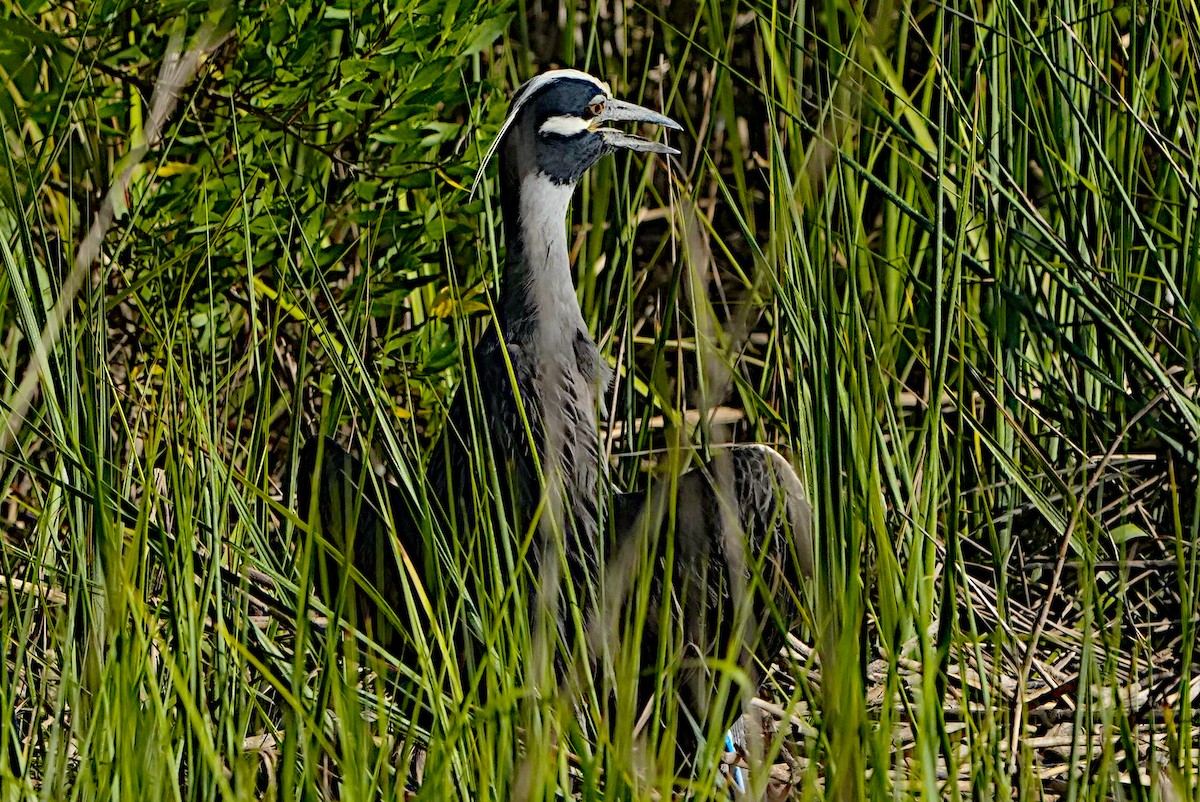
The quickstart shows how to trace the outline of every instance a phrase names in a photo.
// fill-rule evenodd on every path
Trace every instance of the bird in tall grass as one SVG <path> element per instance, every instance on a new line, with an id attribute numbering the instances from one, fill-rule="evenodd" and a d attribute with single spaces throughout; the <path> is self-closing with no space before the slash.
<path id="1" fill-rule="evenodd" d="M 550 611 L 563 642 L 578 645 L 562 595 L 565 588 L 591 631 L 604 630 L 628 593 L 614 589 L 601 606 L 601 581 L 626 590 L 637 585 L 628 575 L 640 561 L 654 565 L 643 645 L 643 668 L 652 667 L 663 646 L 681 632 L 685 650 L 699 657 L 722 653 L 731 636 L 744 656 L 770 661 L 795 618 L 799 584 L 812 567 L 812 542 L 808 507 L 797 474 L 780 454 L 765 446 L 733 446 L 705 464 L 641 493 L 620 493 L 611 487 L 599 441 L 598 407 L 611 373 L 584 321 L 573 282 L 565 221 L 574 189 L 587 170 L 605 155 L 624 150 L 670 156 L 679 151 L 614 126 L 641 123 L 677 130 L 682 127 L 664 115 L 614 97 L 608 84 L 578 70 L 553 70 L 531 79 L 517 91 L 494 143 L 483 158 L 476 181 L 477 188 L 493 155 L 499 155 L 499 197 L 506 253 L 495 321 L 475 348 L 466 385 L 453 402 L 441 442 L 434 447 L 426 469 L 427 497 L 438 521 L 432 528 L 403 492 L 372 482 L 361 464 L 330 439 L 312 438 L 303 451 L 299 473 L 301 514 L 313 500 L 328 552 L 325 594 L 329 598 L 357 572 L 369 590 L 350 594 L 358 615 L 371 619 L 382 644 L 398 653 L 405 650 L 405 582 L 431 583 L 438 577 L 448 539 L 470 539 L 476 531 L 496 533 L 496 526 L 477 527 L 481 507 L 507 517 L 515 533 L 537 523 L 527 577 L 534 577 L 541 609 Z M 682 699 L 700 720 L 710 714 L 702 660 L 683 672 Z M 663 603 L 671 606 L 670 632 L 659 631 Z"/>

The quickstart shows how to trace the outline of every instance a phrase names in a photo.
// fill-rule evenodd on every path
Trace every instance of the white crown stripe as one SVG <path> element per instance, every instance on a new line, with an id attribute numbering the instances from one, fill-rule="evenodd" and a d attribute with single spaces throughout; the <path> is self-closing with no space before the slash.
<path id="1" fill-rule="evenodd" d="M 573 115 L 561 115 L 547 118 L 539 128 L 539 134 L 556 134 L 564 136 L 571 136 L 586 131 L 590 126 L 590 121 Z"/>
<path id="2" fill-rule="evenodd" d="M 579 70 L 569 69 L 562 69 L 545 72 L 526 82 L 515 95 L 508 115 L 480 163 L 477 173 L 471 187 L 471 198 L 483 179 L 487 165 L 494 155 L 508 130 L 528 100 L 543 87 L 557 80 L 572 79 L 593 83 L 606 96 L 611 97 L 611 88 L 607 83 Z"/>

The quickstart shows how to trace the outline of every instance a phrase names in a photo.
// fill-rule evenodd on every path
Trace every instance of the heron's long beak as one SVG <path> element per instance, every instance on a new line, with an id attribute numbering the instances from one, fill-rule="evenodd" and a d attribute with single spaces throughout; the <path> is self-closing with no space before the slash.
<path id="1" fill-rule="evenodd" d="M 682 130 L 682 126 L 666 116 L 635 104 L 609 98 L 604 104 L 604 110 L 592 120 L 592 129 L 603 136 L 606 142 L 614 147 L 635 151 L 672 155 L 678 155 L 679 151 L 663 143 L 657 142 L 610 127 L 601 127 L 606 122 L 626 122 L 647 123 L 675 130 Z"/>

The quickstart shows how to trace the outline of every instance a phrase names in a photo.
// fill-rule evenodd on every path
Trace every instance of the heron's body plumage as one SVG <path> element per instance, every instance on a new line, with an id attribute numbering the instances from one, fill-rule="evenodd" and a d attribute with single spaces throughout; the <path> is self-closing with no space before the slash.
<path id="1" fill-rule="evenodd" d="M 667 117 L 612 98 L 608 85 L 570 69 L 537 77 L 519 90 L 499 138 L 483 161 L 500 152 L 500 204 L 505 227 L 506 256 L 495 321 L 474 349 L 467 384 L 452 405 L 441 444 L 433 449 L 427 471 L 431 500 L 444 503 L 439 529 L 447 537 L 471 537 L 481 508 L 505 515 L 520 533 L 536 521 L 533 575 L 571 583 L 600 630 L 616 619 L 601 608 L 598 584 L 603 573 L 621 572 L 611 591 L 606 586 L 604 604 L 621 603 L 625 595 L 617 588 L 641 554 L 656 564 L 643 649 L 651 664 L 661 639 L 675 636 L 660 631 L 662 605 L 670 604 L 672 626 L 683 633 L 684 646 L 703 655 L 718 653 L 730 638 L 740 638 L 746 656 L 769 662 L 796 616 L 797 587 L 813 561 L 808 507 L 797 474 L 777 452 L 762 446 L 734 446 L 696 469 L 643 493 L 617 493 L 611 489 L 598 437 L 598 409 L 611 375 L 584 321 L 573 282 L 565 224 L 575 183 L 596 160 L 617 148 L 669 154 L 673 149 L 605 126 L 604 121 L 642 121 L 677 128 Z M 415 518 L 394 488 L 383 494 L 364 485 L 362 466 L 329 440 L 306 447 L 301 470 L 301 500 L 309 497 L 315 479 L 320 519 L 335 553 L 328 573 L 338 576 L 337 561 L 355 566 L 392 606 L 403 604 L 402 577 L 392 549 L 380 548 L 396 537 L 401 552 L 431 580 L 439 569 L 437 555 L 425 540 L 430 529 Z M 688 703 L 706 711 L 704 671 L 693 671 Z M 537 591 L 556 605 L 558 589 L 542 581 Z M 566 576 L 538 569 L 556 567 L 559 554 L 565 558 Z M 356 523 L 346 512 L 361 507 Z M 327 452 L 319 470 L 317 452 Z"/>

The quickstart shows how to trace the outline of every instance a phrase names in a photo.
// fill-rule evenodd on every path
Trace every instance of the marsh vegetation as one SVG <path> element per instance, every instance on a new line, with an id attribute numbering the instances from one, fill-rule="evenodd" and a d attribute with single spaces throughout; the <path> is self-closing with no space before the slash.
<path id="1" fill-rule="evenodd" d="M 310 432 L 328 433 L 364 452 L 420 504 L 422 467 L 493 305 L 502 244 L 494 199 L 466 189 L 518 83 L 548 66 L 575 66 L 607 79 L 617 95 L 663 111 L 684 125 L 671 160 L 622 155 L 595 167 L 576 195 L 569 226 L 579 300 L 615 379 L 601 433 L 614 476 L 625 486 L 729 442 L 769 442 L 788 455 L 809 489 L 818 539 L 806 621 L 780 655 L 761 703 L 785 722 L 751 784 L 798 798 L 1186 799 L 1197 787 L 1196 672 L 1200 298 L 1200 30 L 1188 3 L 1129 4 L 655 3 L 396 3 L 20 2 L 0 0 L 0 631 L 0 795 L 5 799 L 403 799 L 419 763 L 419 798 L 666 798 L 685 789 L 666 769 L 675 721 L 649 722 L 649 746 L 601 703 L 532 692 L 524 586 L 479 584 L 468 615 L 488 637 L 488 659 L 467 676 L 444 653 L 465 611 L 439 609 L 437 588 L 412 600 L 425 612 L 421 660 L 402 666 L 313 597 L 317 538 L 293 506 L 297 455 Z M 445 539 L 446 579 L 520 562 L 524 534 L 497 527 L 488 549 L 464 552 Z M 717 797 L 721 747 L 714 741 L 689 790 Z M 409 726 L 417 704 L 431 710 L 431 732 Z M 730 660 L 725 693 L 745 688 Z"/>

